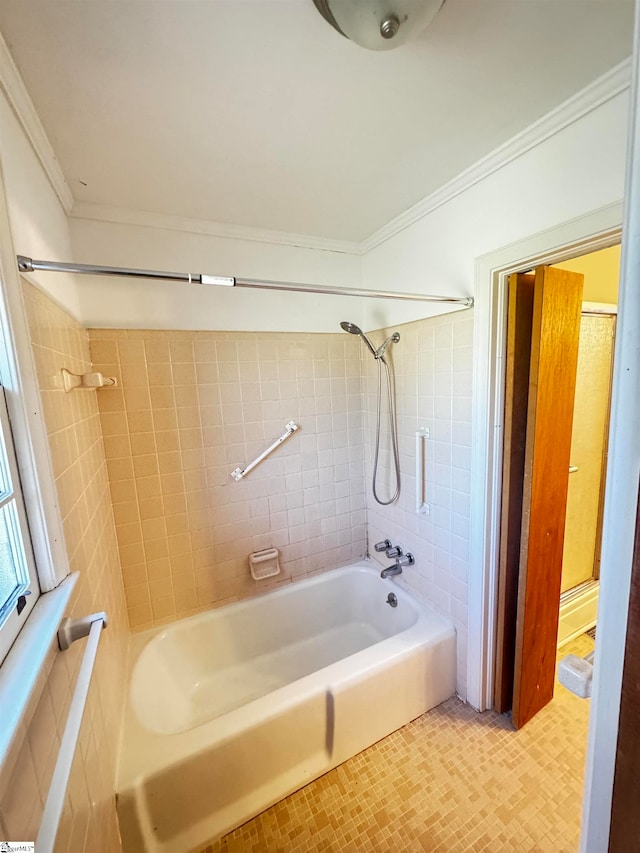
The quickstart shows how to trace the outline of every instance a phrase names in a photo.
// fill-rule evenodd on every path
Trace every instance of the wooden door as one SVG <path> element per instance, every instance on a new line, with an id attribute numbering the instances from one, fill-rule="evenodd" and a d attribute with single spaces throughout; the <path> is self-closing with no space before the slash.
<path id="1" fill-rule="evenodd" d="M 517 274 L 510 276 L 509 287 L 505 376 L 505 397 L 501 528 L 499 563 L 497 631 L 496 644 L 496 671 L 495 708 L 501 713 L 511 710 L 513 701 L 516 626 L 523 501 L 523 484 L 525 460 L 534 291 L 535 276 L 531 274 Z"/>
<path id="2" fill-rule="evenodd" d="M 583 275 L 542 266 L 535 271 L 523 488 L 515 650 L 514 684 L 512 713 L 514 726 L 519 729 L 552 699 L 554 685 L 562 562 L 573 414 L 583 285 Z"/>

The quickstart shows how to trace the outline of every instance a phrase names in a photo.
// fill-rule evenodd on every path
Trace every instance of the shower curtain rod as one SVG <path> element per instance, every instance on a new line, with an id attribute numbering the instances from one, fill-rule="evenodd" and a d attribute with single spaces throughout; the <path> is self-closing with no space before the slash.
<path id="1" fill-rule="evenodd" d="M 315 285 L 307 285 L 290 282 L 248 279 L 202 274 L 182 273 L 152 270 L 36 260 L 18 254 L 17 259 L 19 272 L 47 271 L 79 274 L 137 278 L 181 282 L 192 284 L 250 288 L 343 296 L 375 298 L 425 302 L 452 303 L 471 308 L 473 304 L 473 297 L 452 297 L 411 293 Z"/>

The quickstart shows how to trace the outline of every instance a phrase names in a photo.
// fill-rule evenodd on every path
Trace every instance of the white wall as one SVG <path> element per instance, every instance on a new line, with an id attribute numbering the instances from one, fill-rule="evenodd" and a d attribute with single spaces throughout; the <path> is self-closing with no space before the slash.
<path id="1" fill-rule="evenodd" d="M 149 217 L 150 226 L 78 216 L 70 220 L 74 259 L 81 262 L 210 273 L 249 278 L 459 296 L 473 295 L 475 259 L 487 253 L 622 198 L 628 93 L 616 95 L 436 207 L 426 215 L 364 253 L 234 238 L 159 226 Z M 224 291 L 193 286 L 88 277 L 77 282 L 81 320 L 87 326 L 265 331 L 334 331 L 339 320 L 348 318 L 371 330 L 458 310 L 448 306 L 244 290 Z"/>
<path id="2" fill-rule="evenodd" d="M 398 233 L 363 256 L 363 281 L 365 287 L 391 290 L 440 292 L 459 295 L 474 294 L 475 262 L 480 256 L 621 199 L 623 195 L 628 92 L 615 97 Z M 423 315 L 422 306 L 377 302 L 375 307 L 365 306 L 366 328 L 379 328 L 413 320 Z"/>
<path id="3" fill-rule="evenodd" d="M 125 279 L 85 277 L 78 282 L 83 325 L 90 327 L 218 330 L 237 331 L 289 331 L 336 332 L 340 320 L 361 321 L 363 310 L 362 299 L 214 287 Z M 73 217 L 70 221 L 75 260 L 79 262 L 177 271 L 347 287 L 361 287 L 361 256 L 347 252 L 209 235 L 164 228 L 125 224 Z"/>
<path id="4" fill-rule="evenodd" d="M 66 213 L 53 189 L 43 168 L 4 94 L 0 90 L 0 153 L 10 217 L 13 240 L 16 253 L 40 259 L 67 261 L 72 258 L 72 252 Z M 77 282 L 73 277 L 63 274 L 34 273 L 28 278 L 76 318 L 80 315 Z"/>

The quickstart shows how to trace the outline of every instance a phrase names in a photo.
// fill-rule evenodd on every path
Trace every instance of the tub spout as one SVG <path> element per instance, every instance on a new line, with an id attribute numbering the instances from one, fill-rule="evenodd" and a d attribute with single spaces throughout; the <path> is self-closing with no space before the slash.
<path id="1" fill-rule="evenodd" d="M 396 563 L 382 570 L 379 576 L 384 579 L 390 576 L 398 575 L 398 574 L 402 573 L 402 567 L 397 563 Z"/>
<path id="2" fill-rule="evenodd" d="M 384 579 L 388 577 L 400 574 L 403 566 L 412 566 L 416 562 L 414 557 L 409 551 L 407 554 L 397 557 L 394 564 L 382 570 L 380 576 Z"/>

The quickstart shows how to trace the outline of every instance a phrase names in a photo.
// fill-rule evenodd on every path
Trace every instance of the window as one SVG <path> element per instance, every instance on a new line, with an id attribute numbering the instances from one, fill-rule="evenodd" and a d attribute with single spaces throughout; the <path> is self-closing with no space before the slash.
<path id="1" fill-rule="evenodd" d="M 4 659 L 39 595 L 39 591 L 25 508 L 4 391 L 0 386 L 0 661 Z"/>

